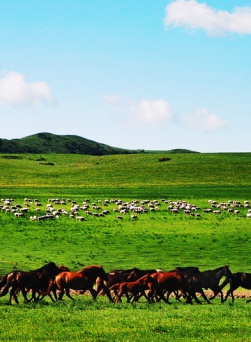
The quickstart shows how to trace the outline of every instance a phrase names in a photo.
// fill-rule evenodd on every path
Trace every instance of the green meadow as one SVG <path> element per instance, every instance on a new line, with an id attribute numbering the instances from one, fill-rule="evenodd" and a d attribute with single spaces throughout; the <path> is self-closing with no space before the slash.
<path id="1" fill-rule="evenodd" d="M 202 154 L 194 153 L 184 154 L 145 153 L 128 155 L 100 156 L 50 154 L 39 155 L 29 154 L 6 155 L 0 153 L 0 196 L 2 200 L 9 198 L 13 199 L 13 204 L 25 205 L 24 198 L 30 198 L 28 210 L 21 219 L 0 209 L 0 276 L 14 269 L 30 270 L 38 268 L 50 261 L 68 266 L 72 270 L 78 270 L 87 265 L 101 264 L 107 272 L 113 269 L 124 269 L 133 267 L 169 270 L 179 266 L 197 266 L 202 270 L 213 269 L 227 264 L 233 272 L 251 272 L 251 220 L 246 217 L 248 208 L 243 207 L 244 201 L 251 201 L 251 153 Z M 74 302 L 67 299 L 53 304 L 48 297 L 38 303 L 23 303 L 20 295 L 20 304 L 8 305 L 8 296 L 0 297 L 0 341 L 164 341 L 170 340 L 249 341 L 251 333 L 250 306 L 244 298 L 236 298 L 233 306 L 230 299 L 222 305 L 218 297 L 211 304 L 189 305 L 172 300 L 173 304 L 158 303 L 150 305 L 143 299 L 137 304 L 112 304 L 100 295 L 94 303 L 89 296 L 76 296 Z M 46 214 L 46 207 L 50 198 L 65 199 L 64 209 L 69 212 L 73 201 L 81 205 L 86 200 L 90 205 L 95 204 L 111 213 L 101 217 L 96 217 L 80 211 L 85 220 L 80 222 L 66 215 L 50 221 L 30 221 L 30 217 Z M 119 199 L 125 203 L 136 199 L 140 205 L 141 200 L 158 201 L 157 210 L 138 215 L 138 220 L 133 220 L 129 213 L 123 214 L 123 219 L 118 219 L 117 205 L 114 201 Z M 222 210 L 220 214 L 206 213 L 202 210 L 211 207 L 209 200 L 213 200 L 218 204 L 233 201 L 242 203 L 238 213 Z M 197 206 L 199 215 L 187 215 L 182 211 L 176 214 L 167 209 L 170 202 L 183 201 Z M 39 213 L 34 199 L 38 199 L 41 204 Z M 63 208 L 61 204 L 55 204 L 55 209 Z"/>

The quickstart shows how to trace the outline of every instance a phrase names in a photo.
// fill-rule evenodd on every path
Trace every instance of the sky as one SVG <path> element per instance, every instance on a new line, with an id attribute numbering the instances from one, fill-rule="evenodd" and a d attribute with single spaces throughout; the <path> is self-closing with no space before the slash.
<path id="1" fill-rule="evenodd" d="M 251 152 L 250 128 L 251 124 L 251 2 L 239 0 L 218 1 L 214 0 L 58 0 L 9 0 L 0 2 L 0 139 L 22 138 L 36 133 L 45 132 L 61 135 L 76 135 L 111 146 L 129 149 L 166 150 L 182 148 L 200 152 Z"/>

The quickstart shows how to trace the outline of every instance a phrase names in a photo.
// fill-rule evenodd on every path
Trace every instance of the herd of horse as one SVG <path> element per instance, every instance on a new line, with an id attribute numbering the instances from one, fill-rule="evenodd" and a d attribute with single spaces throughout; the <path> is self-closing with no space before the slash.
<path id="1" fill-rule="evenodd" d="M 99 265 L 93 265 L 85 267 L 79 271 L 75 272 L 71 272 L 66 266 L 58 266 L 53 262 L 49 262 L 40 268 L 35 270 L 27 271 L 15 270 L 5 275 L 0 278 L 0 297 L 6 296 L 9 292 L 9 303 L 11 303 L 13 298 L 18 305 L 18 296 L 20 292 L 26 302 L 39 301 L 48 295 L 52 301 L 62 300 L 64 295 L 73 300 L 72 294 L 72 290 L 78 291 L 74 293 L 84 294 L 88 290 L 95 301 L 98 294 L 106 295 L 111 303 L 122 302 L 122 297 L 126 297 L 127 302 L 137 302 L 142 296 L 150 303 L 162 301 L 171 305 L 170 296 L 173 293 L 175 299 L 189 304 L 193 304 L 193 300 L 199 304 L 203 304 L 197 296 L 198 292 L 209 305 L 216 296 L 220 296 L 222 304 L 230 295 L 234 303 L 234 292 L 238 287 L 242 287 L 246 289 L 251 289 L 251 273 L 232 273 L 228 266 L 223 266 L 212 270 L 200 271 L 198 267 L 178 267 L 168 272 L 160 270 L 143 270 L 136 268 L 125 270 L 116 270 L 106 273 L 103 267 Z M 214 293 L 209 299 L 204 291 L 209 289 Z M 222 290 L 228 283 L 228 290 L 224 296 Z"/>

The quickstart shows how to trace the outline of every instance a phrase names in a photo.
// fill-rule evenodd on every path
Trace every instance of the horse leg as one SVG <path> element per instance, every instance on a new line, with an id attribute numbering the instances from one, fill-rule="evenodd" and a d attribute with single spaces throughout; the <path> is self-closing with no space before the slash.
<path id="1" fill-rule="evenodd" d="M 94 300 L 96 300 L 98 294 L 96 290 L 92 288 L 90 289 L 89 290 Z"/>
<path id="2" fill-rule="evenodd" d="M 221 304 L 223 301 L 223 293 L 219 286 L 216 287 L 212 288 L 211 288 L 214 293 L 215 294 L 208 299 L 212 300 L 213 299 L 219 294 L 221 295 Z"/>
<path id="3" fill-rule="evenodd" d="M 186 299 L 186 303 L 189 304 L 193 304 L 192 300 L 192 296 L 191 295 L 187 293 L 185 299 Z"/>
<path id="4" fill-rule="evenodd" d="M 200 292 L 205 301 L 209 304 L 212 304 L 206 296 L 203 290 L 202 288 Z"/>
<path id="5" fill-rule="evenodd" d="M 136 297 L 138 297 L 137 300 L 142 296 L 144 296 L 147 300 L 150 305 L 151 303 L 151 301 L 146 294 L 145 291 L 142 291 L 139 296 Z"/>
<path id="6" fill-rule="evenodd" d="M 58 300 L 62 300 L 62 299 L 64 295 L 64 288 L 59 288 L 59 293 Z"/>
<path id="7" fill-rule="evenodd" d="M 192 292 L 191 293 L 192 298 L 194 298 L 197 304 L 203 304 L 201 302 L 196 295 L 196 294 L 194 291 Z"/>
<path id="8" fill-rule="evenodd" d="M 162 291 L 157 291 L 157 295 L 159 296 L 160 300 L 162 299 L 165 303 L 170 304 L 172 303 L 169 302 L 169 298 L 170 294 L 172 291 L 171 292 L 169 291 L 167 295 L 167 298 L 165 298 L 163 291 L 161 292 Z"/>
<path id="9" fill-rule="evenodd" d="M 107 286 L 105 286 L 101 289 L 104 291 L 105 295 L 107 295 L 107 296 L 111 303 L 112 301 L 113 303 L 113 299 L 109 290 Z M 99 292 L 100 291 L 97 291 L 97 295 Z"/>
<path id="10" fill-rule="evenodd" d="M 10 303 L 11 305 L 11 301 L 12 297 L 13 297 L 16 303 L 16 304 L 20 304 L 19 303 L 16 293 L 16 289 L 15 288 L 11 288 L 10 293 L 9 305 Z"/>
<path id="11" fill-rule="evenodd" d="M 232 300 L 232 304 L 234 301 L 234 297 L 233 292 L 240 286 L 233 285 L 233 287 L 231 283 L 230 288 L 229 290 L 228 290 L 224 300 L 223 301 L 225 302 L 230 294 L 231 294 Z"/>
<path id="12" fill-rule="evenodd" d="M 234 297 L 233 293 L 234 289 L 233 292 L 230 288 L 227 292 L 226 297 L 225 295 L 224 303 L 226 301 L 229 296 L 230 294 L 232 298 L 232 303 L 234 303 Z"/>
<path id="13" fill-rule="evenodd" d="M 176 300 L 179 300 L 177 301 L 181 302 L 180 297 L 181 299 L 182 293 L 179 293 L 179 291 L 174 291 L 175 296 Z"/>
<path id="14" fill-rule="evenodd" d="M 169 304 L 173 304 L 170 302 L 169 303 L 169 298 L 171 294 L 173 291 L 171 290 L 167 292 L 167 296 L 166 300 L 167 298 L 167 303 Z"/>
<path id="15" fill-rule="evenodd" d="M 65 288 L 66 296 L 68 297 L 72 300 L 74 300 L 74 299 L 70 294 L 70 289 L 69 288 Z M 62 296 L 58 299 L 62 299 L 63 295 Z"/>
<path id="16" fill-rule="evenodd" d="M 125 293 L 125 294 L 127 298 L 127 303 L 130 303 L 130 299 L 134 296 L 136 295 L 132 294 L 132 296 L 129 296 L 128 292 Z"/>

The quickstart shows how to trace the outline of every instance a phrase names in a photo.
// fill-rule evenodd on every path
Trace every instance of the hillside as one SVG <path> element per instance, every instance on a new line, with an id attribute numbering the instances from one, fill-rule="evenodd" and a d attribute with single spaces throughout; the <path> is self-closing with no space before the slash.
<path id="1" fill-rule="evenodd" d="M 139 151 L 132 151 L 124 149 L 113 147 L 90 140 L 78 136 L 70 135 L 57 135 L 49 133 L 39 133 L 19 139 L 14 139 L 10 140 L 4 139 L 0 139 L 0 153 L 42 153 L 75 154 L 100 155 L 127 154 L 132 153 L 136 153 Z"/>
<path id="2" fill-rule="evenodd" d="M 103 155 L 128 154 L 132 154 L 145 152 L 149 152 L 151 151 L 139 150 L 131 150 L 114 147 L 104 144 L 100 143 L 77 136 L 73 135 L 57 135 L 49 133 L 40 133 L 32 135 L 19 139 L 14 139 L 10 140 L 4 139 L 0 139 L 0 153 L 42 153 L 46 154 L 50 153 L 65 154 L 79 154 L 94 155 L 98 156 Z M 187 153 L 193 151 L 178 149 L 168 152 L 179 153 Z"/>

